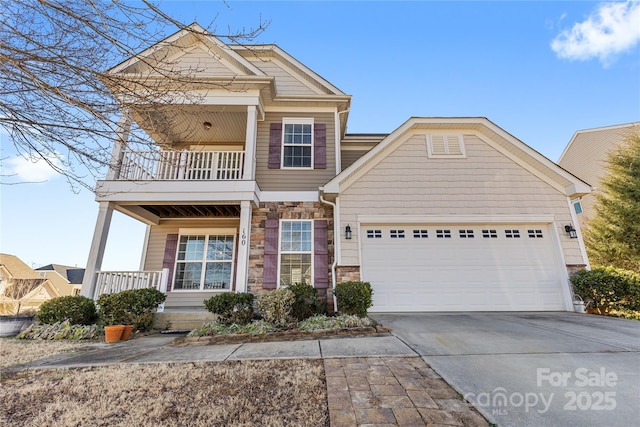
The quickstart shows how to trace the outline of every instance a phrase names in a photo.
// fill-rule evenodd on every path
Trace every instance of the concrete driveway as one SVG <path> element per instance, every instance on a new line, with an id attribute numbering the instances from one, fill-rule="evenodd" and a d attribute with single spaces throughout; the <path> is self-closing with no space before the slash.
<path id="1" fill-rule="evenodd" d="M 426 362 L 491 421 L 501 426 L 624 426 L 639 425 L 640 415 L 640 322 L 585 314 L 545 312 L 502 313 L 440 313 L 374 314 L 375 319 L 393 329 L 393 333 L 423 357 Z"/>

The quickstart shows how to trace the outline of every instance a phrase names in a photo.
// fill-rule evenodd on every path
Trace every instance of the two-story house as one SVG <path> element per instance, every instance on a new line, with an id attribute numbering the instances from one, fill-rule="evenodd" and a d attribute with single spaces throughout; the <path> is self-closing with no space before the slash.
<path id="1" fill-rule="evenodd" d="M 590 187 L 485 118 L 411 118 L 390 134 L 346 134 L 351 98 L 275 45 L 228 45 L 209 35 L 182 30 L 140 55 L 113 68 L 109 73 L 136 76 L 152 75 L 157 68 L 147 64 L 164 60 L 172 66 L 199 69 L 184 91 L 193 91 L 157 109 L 152 118 L 139 112 L 136 105 L 126 105 L 121 122 L 120 143 L 113 147 L 114 164 L 96 190 L 99 212 L 82 291 L 87 297 L 135 286 L 157 286 L 168 294 L 165 308 L 202 307 L 203 300 L 219 292 L 259 292 L 298 282 L 309 282 L 331 303 L 333 285 L 344 280 L 368 280 L 374 288 L 374 311 L 572 310 L 568 273 L 588 264 L 571 200 L 589 192 Z M 113 209 L 147 224 L 141 272 L 99 272 Z M 134 121 L 157 141 L 157 149 L 140 153 L 126 148 L 128 128 Z"/>

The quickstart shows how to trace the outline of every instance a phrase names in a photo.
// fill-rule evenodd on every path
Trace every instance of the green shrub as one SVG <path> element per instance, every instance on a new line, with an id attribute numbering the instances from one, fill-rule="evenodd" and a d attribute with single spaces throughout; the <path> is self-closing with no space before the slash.
<path id="1" fill-rule="evenodd" d="M 367 311 L 372 305 L 372 297 L 373 291 L 369 282 L 353 281 L 343 282 L 336 285 L 334 292 L 336 299 L 338 311 L 343 314 L 352 314 L 361 317 L 366 317 Z"/>
<path id="2" fill-rule="evenodd" d="M 95 323 L 97 316 L 96 308 L 93 300 L 89 298 L 77 295 L 79 296 L 65 296 L 51 299 L 41 304 L 35 318 L 41 323 L 52 324 L 68 320 L 70 324 L 79 325 L 89 325 Z"/>
<path id="3" fill-rule="evenodd" d="M 282 288 L 262 293 L 258 296 L 257 305 L 258 310 L 262 313 L 264 320 L 273 324 L 279 327 L 283 327 L 292 323 L 292 309 L 295 299 L 294 293 L 289 288 Z"/>
<path id="4" fill-rule="evenodd" d="M 249 323 L 254 317 L 253 305 L 254 295 L 250 293 L 238 293 L 226 292 L 213 296 L 203 302 L 207 310 L 219 316 L 219 321 L 224 324 L 236 324 L 243 325 Z"/>
<path id="5" fill-rule="evenodd" d="M 326 301 L 319 300 L 317 290 L 312 285 L 304 283 L 296 283 L 287 287 L 293 292 L 295 299 L 292 308 L 292 316 L 299 321 L 303 320 L 312 316 L 326 313 Z"/>
<path id="6" fill-rule="evenodd" d="M 598 309 L 605 314 L 612 310 L 625 310 L 640 311 L 640 275 L 634 272 L 610 267 L 604 267 L 591 270 L 583 270 L 578 272 L 571 277 L 571 281 L 573 285 L 574 293 L 586 300 L 593 300 L 592 306 Z"/>
<path id="7" fill-rule="evenodd" d="M 45 340 L 86 340 L 97 339 L 101 336 L 101 332 L 96 324 L 88 325 L 71 324 L 68 319 L 64 321 L 51 324 L 33 324 L 16 336 L 16 339 Z"/>
<path id="8" fill-rule="evenodd" d="M 104 294 L 100 295 L 97 301 L 99 308 L 98 313 L 102 324 L 107 325 L 115 325 L 119 324 L 128 325 L 134 325 L 134 328 L 141 331 L 150 330 L 153 324 L 153 314 L 159 305 L 165 301 L 166 295 L 154 288 L 144 288 L 142 289 L 128 290 L 113 294 Z"/>

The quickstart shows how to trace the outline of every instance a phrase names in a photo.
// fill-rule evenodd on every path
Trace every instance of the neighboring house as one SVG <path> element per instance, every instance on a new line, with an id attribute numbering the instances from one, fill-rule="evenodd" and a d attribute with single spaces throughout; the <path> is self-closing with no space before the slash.
<path id="1" fill-rule="evenodd" d="M 568 273 L 587 264 L 582 238 L 571 238 L 564 228 L 577 222 L 569 201 L 590 192 L 589 186 L 485 118 L 411 118 L 390 134 L 346 134 L 351 98 L 275 45 L 227 45 L 214 37 L 181 31 L 145 52 L 111 69 L 109 73 L 144 78 L 152 58 L 169 58 L 174 67 L 197 67 L 199 71 L 189 85 L 199 96 L 185 96 L 154 114 L 161 127 L 142 119 L 134 104 L 125 106 L 120 137 L 124 141 L 113 148 L 114 165 L 96 189 L 99 212 L 81 294 L 92 297 L 130 287 L 155 286 L 167 292 L 166 308 L 201 307 L 204 299 L 221 292 L 259 292 L 298 282 L 312 283 L 329 302 L 335 282 L 364 279 L 373 285 L 374 311 L 573 310 Z M 140 272 L 99 272 L 113 209 L 148 224 Z M 159 143 L 157 151 L 141 153 L 126 150 L 127 131 L 132 119 Z"/>
<path id="2" fill-rule="evenodd" d="M 34 311 L 44 302 L 50 299 L 58 297 L 62 295 L 50 280 L 32 269 L 17 257 L 9 254 L 0 254 L 0 314 L 4 315 L 13 314 L 19 303 L 20 305 L 20 312 L 30 311 Z"/>
<path id="3" fill-rule="evenodd" d="M 71 295 L 79 295 L 82 285 L 85 270 L 86 269 L 56 264 L 51 264 L 35 269 L 50 280 L 62 296 Z"/>
<path id="4" fill-rule="evenodd" d="M 579 178 L 593 186 L 594 192 L 572 200 L 573 205 L 576 212 L 581 226 L 584 227 L 595 214 L 594 206 L 596 202 L 595 195 L 599 189 L 601 180 L 607 175 L 607 167 L 608 154 L 619 147 L 625 140 L 626 136 L 633 131 L 640 131 L 640 122 L 631 123 L 576 131 L 558 161 L 559 165 Z"/>

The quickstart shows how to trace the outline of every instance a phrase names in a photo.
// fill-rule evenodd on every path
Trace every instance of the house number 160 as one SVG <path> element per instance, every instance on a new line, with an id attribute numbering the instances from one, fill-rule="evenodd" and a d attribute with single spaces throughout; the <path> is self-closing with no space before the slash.
<path id="1" fill-rule="evenodd" d="M 246 245 L 246 237 L 247 239 L 246 233 L 246 229 L 244 228 L 242 229 L 241 240 L 241 245 L 244 246 Z"/>

